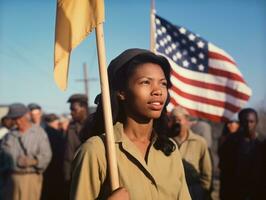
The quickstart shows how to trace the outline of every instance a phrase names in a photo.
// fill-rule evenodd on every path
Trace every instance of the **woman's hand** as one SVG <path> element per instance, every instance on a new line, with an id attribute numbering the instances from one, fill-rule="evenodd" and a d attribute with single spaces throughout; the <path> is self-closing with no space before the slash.
<path id="1" fill-rule="evenodd" d="M 113 191 L 111 195 L 109 196 L 107 200 L 130 200 L 128 190 L 127 192 L 126 188 L 121 187 L 117 189 L 118 190 Z"/>

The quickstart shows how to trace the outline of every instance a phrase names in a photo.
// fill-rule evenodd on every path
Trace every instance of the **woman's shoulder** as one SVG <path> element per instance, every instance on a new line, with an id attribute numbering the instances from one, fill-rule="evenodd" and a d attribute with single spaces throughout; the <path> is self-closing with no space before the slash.
<path id="1" fill-rule="evenodd" d="M 90 157 L 96 157 L 104 159 L 105 157 L 105 146 L 103 140 L 100 136 L 93 136 L 88 139 L 83 143 L 82 143 L 77 152 L 77 156 L 86 155 Z"/>

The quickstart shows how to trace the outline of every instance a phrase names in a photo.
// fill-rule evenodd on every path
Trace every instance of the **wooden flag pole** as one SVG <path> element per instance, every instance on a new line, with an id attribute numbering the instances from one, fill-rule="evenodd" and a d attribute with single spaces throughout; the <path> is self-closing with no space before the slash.
<path id="1" fill-rule="evenodd" d="M 107 72 L 105 48 L 104 37 L 103 23 L 102 23 L 96 26 L 96 32 L 97 50 L 98 56 L 99 70 L 102 96 L 102 100 L 104 116 L 105 125 L 106 131 L 107 156 L 110 178 L 112 191 L 113 191 L 118 188 L 119 188 L 119 183 L 118 172 L 116 154 L 114 139 L 113 128 L 112 118 L 111 107 L 110 98 L 109 85 Z"/>
<path id="2" fill-rule="evenodd" d="M 151 50 L 154 54 L 155 52 L 155 4 L 154 0 L 151 0 L 150 18 L 150 52 Z"/>

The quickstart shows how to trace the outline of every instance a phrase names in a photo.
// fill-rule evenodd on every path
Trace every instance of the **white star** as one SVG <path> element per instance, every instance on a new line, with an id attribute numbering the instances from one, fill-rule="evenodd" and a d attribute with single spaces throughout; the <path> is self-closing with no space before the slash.
<path id="1" fill-rule="evenodd" d="M 173 42 L 171 46 L 174 51 L 176 48 L 176 46 Z"/>
<path id="2" fill-rule="evenodd" d="M 189 63 L 187 60 L 184 60 L 183 62 L 183 66 L 186 67 L 188 67 Z"/>
<path id="3" fill-rule="evenodd" d="M 156 49 L 158 50 L 160 46 L 160 44 L 159 46 L 156 42 Z"/>
<path id="4" fill-rule="evenodd" d="M 196 37 L 194 37 L 196 36 L 191 33 L 189 36 L 189 39 L 192 41 L 194 41 Z"/>
<path id="5" fill-rule="evenodd" d="M 169 54 L 169 50 L 167 49 L 165 49 L 165 53 L 168 54 Z"/>
<path id="6" fill-rule="evenodd" d="M 167 38 L 164 38 L 163 40 L 166 45 L 168 41 L 167 42 Z"/>
<path id="7" fill-rule="evenodd" d="M 197 60 L 195 57 L 192 57 L 191 60 L 192 63 L 196 64 Z"/>
<path id="8" fill-rule="evenodd" d="M 195 50 L 196 49 L 192 46 L 191 45 L 190 49 L 193 53 Z"/>
<path id="9" fill-rule="evenodd" d="M 200 71 L 204 71 L 204 67 L 201 63 L 198 67 Z"/>
<path id="10" fill-rule="evenodd" d="M 160 25 L 161 23 L 159 19 L 157 19 L 155 20 L 156 24 Z"/>
<path id="11" fill-rule="evenodd" d="M 162 33 L 160 29 L 158 29 L 157 32 L 159 35 L 162 35 Z"/>
<path id="12" fill-rule="evenodd" d="M 171 46 L 167 46 L 169 47 L 167 48 L 170 54 L 172 51 L 172 50 Z"/>
<path id="13" fill-rule="evenodd" d="M 161 30 L 164 34 L 166 32 L 166 28 L 164 27 L 163 26 Z"/>
<path id="14" fill-rule="evenodd" d="M 175 43 L 178 48 L 180 45 L 180 44 L 181 43 L 177 42 Z"/>
<path id="15" fill-rule="evenodd" d="M 204 54 L 202 53 L 200 53 L 199 56 L 200 59 L 204 59 Z"/>
<path id="16" fill-rule="evenodd" d="M 174 61 L 177 61 L 177 59 L 176 55 L 172 55 L 174 56 L 172 57 Z"/>
<path id="17" fill-rule="evenodd" d="M 183 27 L 182 27 L 179 29 L 180 33 L 185 34 L 186 33 L 186 29 Z"/>
<path id="18" fill-rule="evenodd" d="M 199 48 L 203 48 L 204 47 L 204 43 L 201 41 L 200 40 L 197 44 L 197 45 Z"/>
<path id="19" fill-rule="evenodd" d="M 178 59 L 181 59 L 182 58 L 182 54 L 179 52 L 177 52 L 176 55 Z"/>
<path id="20" fill-rule="evenodd" d="M 170 42 L 172 38 L 171 37 L 170 35 L 167 35 L 167 40 Z"/>
<path id="21" fill-rule="evenodd" d="M 159 42 L 161 46 L 164 46 L 164 44 L 163 40 L 160 40 Z"/>

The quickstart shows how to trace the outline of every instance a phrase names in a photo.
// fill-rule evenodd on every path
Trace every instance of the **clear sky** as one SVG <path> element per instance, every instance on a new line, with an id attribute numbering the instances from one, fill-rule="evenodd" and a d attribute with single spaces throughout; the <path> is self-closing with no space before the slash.
<path id="1" fill-rule="evenodd" d="M 91 33 L 85 41 L 72 52 L 68 88 L 66 92 L 60 91 L 56 86 L 53 79 L 53 57 L 56 4 L 56 0 L 0 0 L 0 104 L 8 104 L 16 102 L 28 103 L 33 102 L 39 103 L 45 111 L 59 113 L 68 112 L 68 105 L 65 101 L 72 93 L 84 93 L 84 84 L 75 80 L 83 78 L 83 63 L 87 62 L 89 78 L 95 78 L 99 81 L 91 81 L 89 87 L 90 105 L 93 105 L 94 98 L 100 92 L 100 88 L 95 38 L 95 32 Z M 247 106 L 254 106 L 266 98 L 266 22 L 266 0 L 226 0 L 220 1 L 216 0 L 156 0 L 156 6 L 157 14 L 177 25 L 185 27 L 225 50 L 235 59 L 246 81 L 254 92 Z M 127 1 L 123 0 L 105 0 L 105 40 L 107 59 L 107 65 L 117 55 L 125 49 L 134 47 L 149 48 L 149 38 L 150 0 Z"/>

